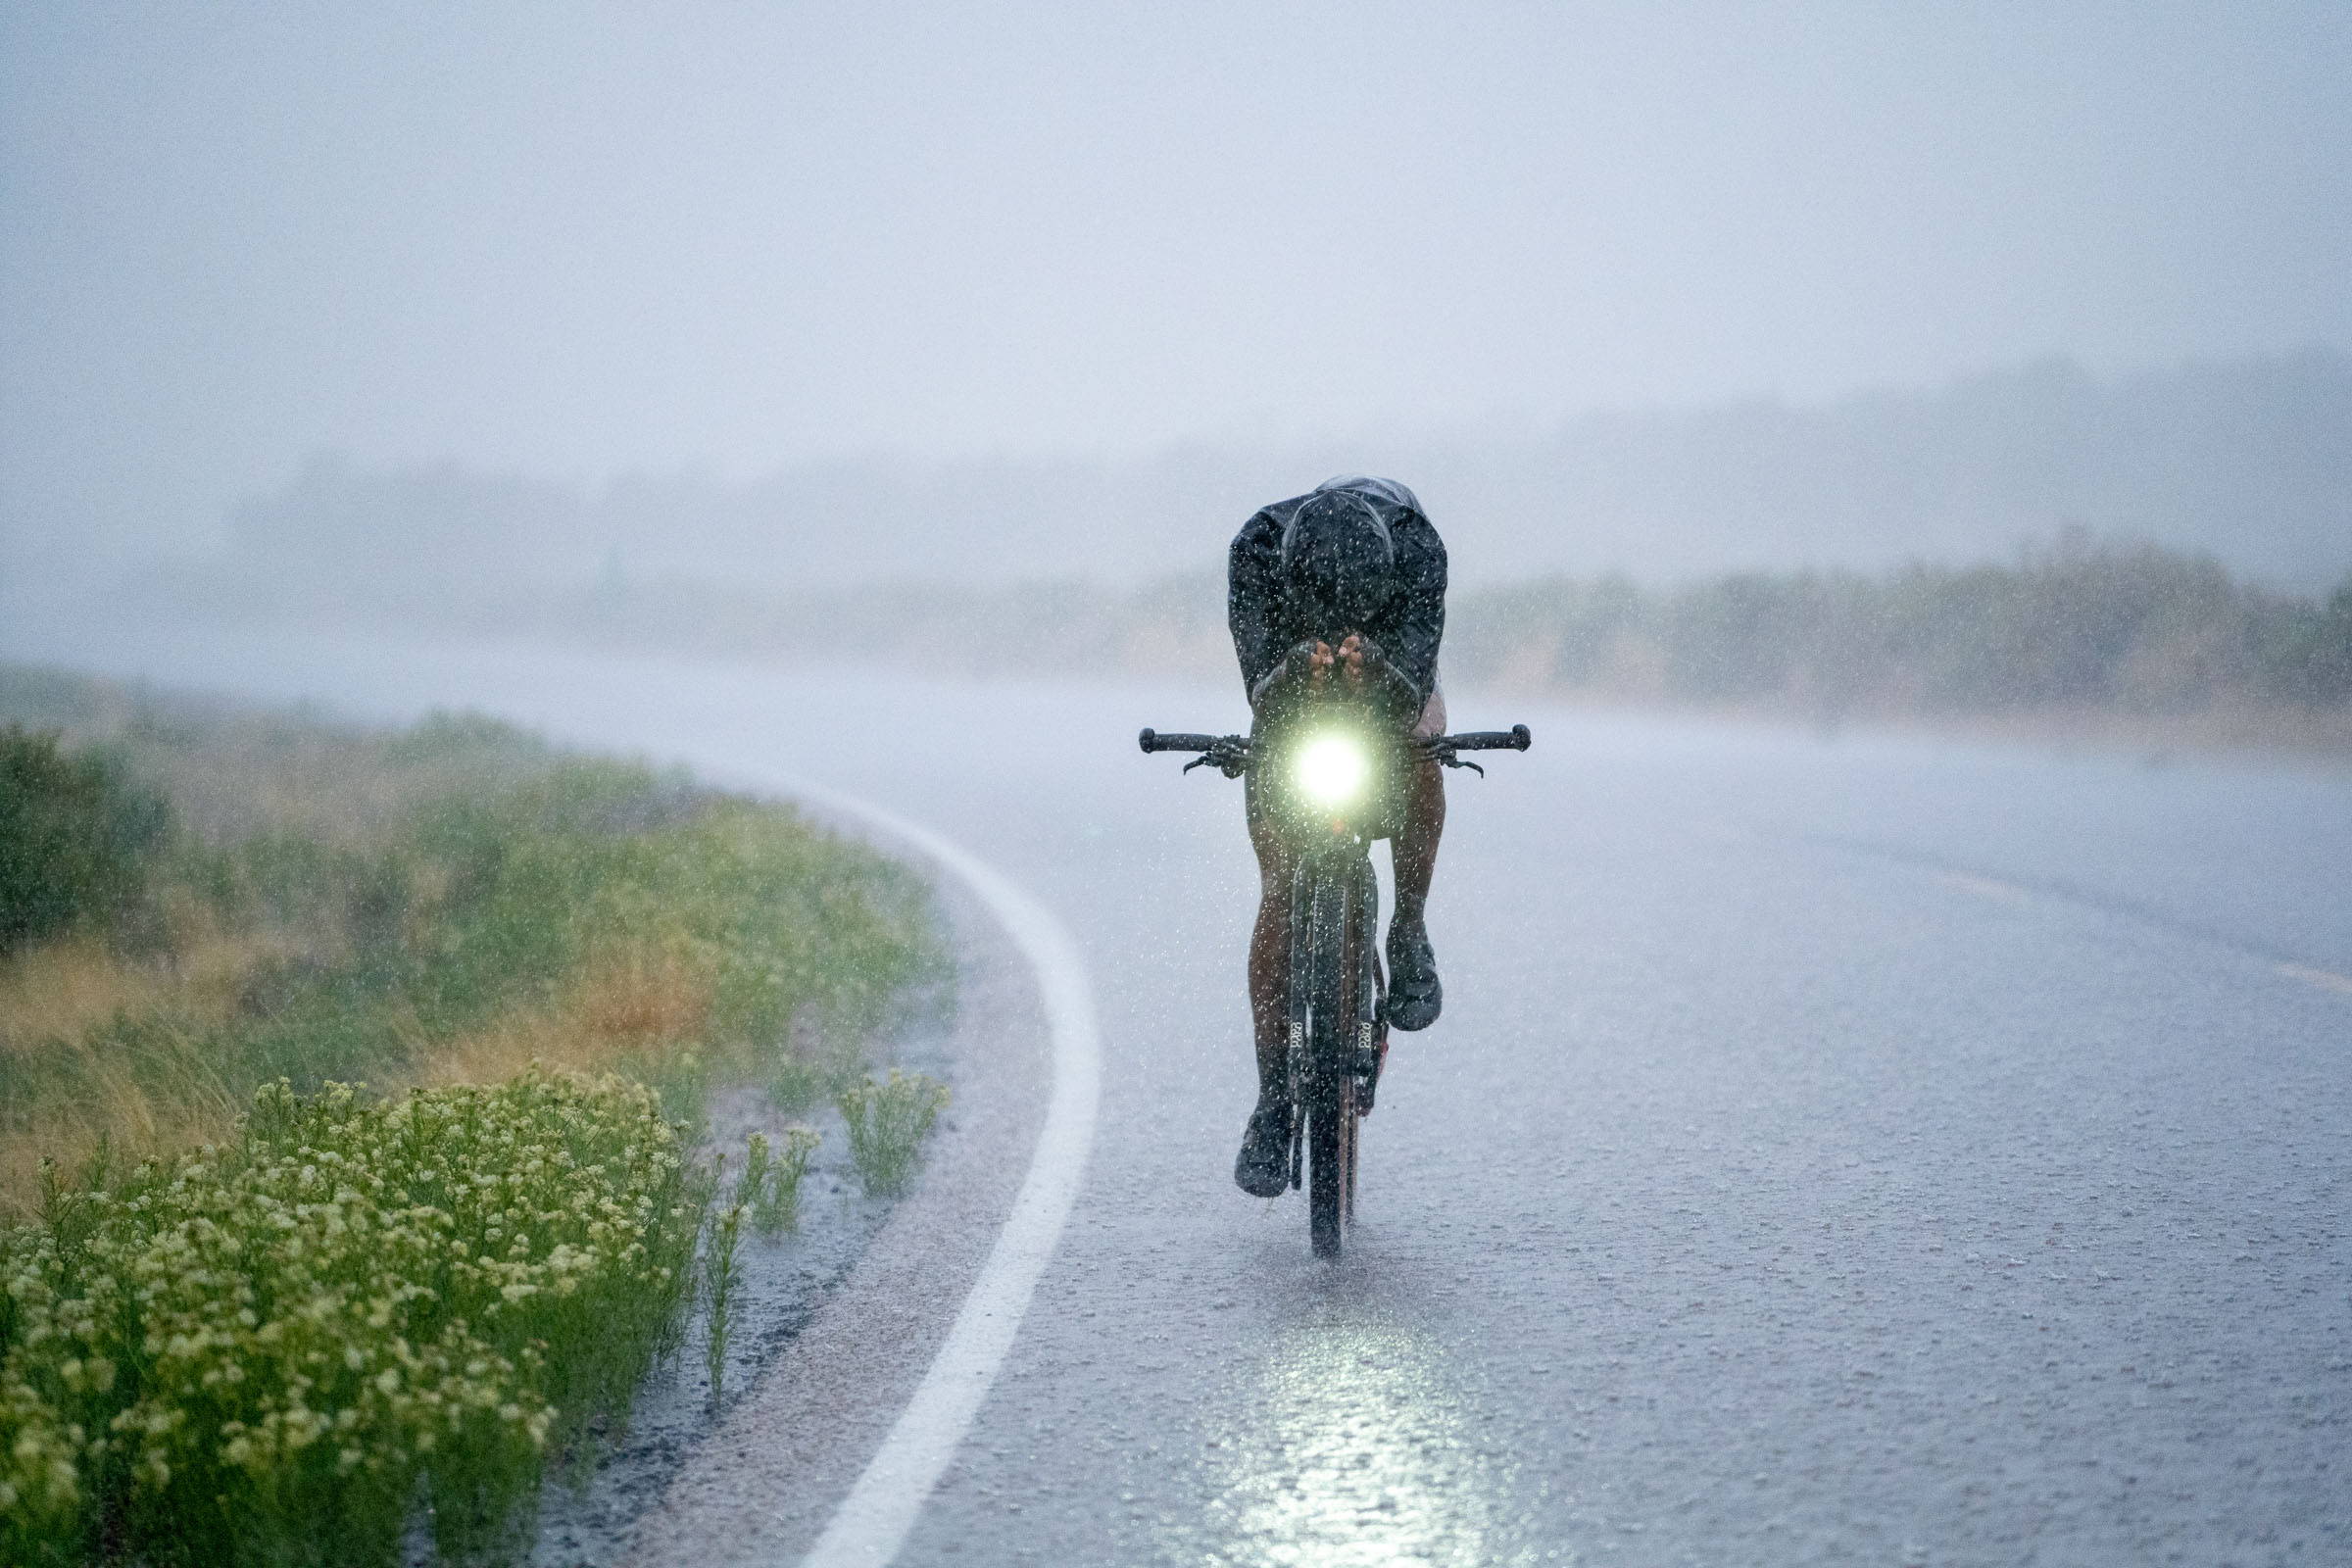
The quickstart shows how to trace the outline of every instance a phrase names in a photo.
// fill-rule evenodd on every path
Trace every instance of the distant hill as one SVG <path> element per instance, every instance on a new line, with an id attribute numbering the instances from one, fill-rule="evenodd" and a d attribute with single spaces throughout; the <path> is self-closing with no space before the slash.
<path id="1" fill-rule="evenodd" d="M 200 577 L 278 603 L 432 603 L 691 580 L 757 592 L 797 592 L 889 579 L 992 586 L 1054 575 L 1116 584 L 1218 566 L 1224 542 L 1253 508 L 1343 470 L 1393 474 L 1417 488 L 1448 540 L 1460 582 L 1620 570 L 1652 582 L 1743 568 L 1876 567 L 1909 560 L 1984 560 L 2074 526 L 2211 555 L 2234 571 L 2287 590 L 2315 591 L 2352 569 L 2352 360 L 2332 351 L 2099 378 L 2058 358 L 1928 389 L 1872 391 L 1815 404 L 1761 400 L 1714 408 L 1588 414 L 1538 439 L 1451 437 L 1226 449 L 1196 445 L 1123 463 L 1016 458 L 918 464 L 879 458 L 803 465 L 743 484 L 683 476 L 629 476 L 598 491 L 456 467 L 381 472 L 321 457 L 281 489 L 237 510 L 224 553 Z"/>

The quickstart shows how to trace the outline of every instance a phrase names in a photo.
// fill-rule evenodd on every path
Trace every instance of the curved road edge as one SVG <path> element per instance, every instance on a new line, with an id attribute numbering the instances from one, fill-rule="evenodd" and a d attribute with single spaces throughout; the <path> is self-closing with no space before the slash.
<path id="1" fill-rule="evenodd" d="M 958 1070 L 954 1123 L 930 1150 L 923 1178 L 841 1288 L 723 1426 L 706 1442 L 639 1530 L 630 1563 L 782 1564 L 803 1556 L 820 1568 L 878 1568 L 896 1554 L 992 1385 L 1073 1205 L 1095 1139 L 1101 1054 L 1091 987 L 1075 945 L 1059 922 L 1021 888 L 949 839 L 882 808 L 763 770 L 730 769 L 722 782 L 779 794 L 863 830 L 948 873 L 939 891 L 956 931 L 961 985 L 953 1048 Z M 1033 1150 L 1016 1191 L 1011 1182 L 1023 1143 Z"/>

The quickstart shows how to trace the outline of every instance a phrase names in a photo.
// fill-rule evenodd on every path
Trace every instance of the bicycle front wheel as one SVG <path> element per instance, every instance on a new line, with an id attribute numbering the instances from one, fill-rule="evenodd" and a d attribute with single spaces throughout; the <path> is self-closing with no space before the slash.
<path id="1" fill-rule="evenodd" d="M 1306 1070 L 1303 1083 L 1304 1140 L 1311 1248 L 1319 1256 L 1338 1256 L 1353 1219 L 1363 1050 L 1370 1034 L 1371 930 L 1375 927 L 1377 889 L 1368 859 L 1320 867 L 1326 874 L 1313 877 L 1307 903 L 1306 962 L 1294 969 L 1295 979 L 1305 983 Z"/>
<path id="2" fill-rule="evenodd" d="M 1316 1255 L 1335 1257 L 1341 1253 L 1351 1215 L 1356 1120 L 1351 1084 L 1344 1080 L 1332 1086 L 1335 1092 L 1315 1095 L 1308 1103 L 1306 1129 L 1311 1246 Z"/>

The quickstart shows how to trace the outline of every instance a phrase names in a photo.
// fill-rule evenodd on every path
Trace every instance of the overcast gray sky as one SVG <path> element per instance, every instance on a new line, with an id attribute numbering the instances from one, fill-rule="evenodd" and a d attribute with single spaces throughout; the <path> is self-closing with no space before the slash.
<path id="1" fill-rule="evenodd" d="M 281 4 L 47 4 L 0 14 L 0 501 L 21 544 L 101 553 L 133 530 L 191 536 L 321 447 L 379 464 L 446 459 L 589 481 L 636 467 L 749 474 L 796 458 L 859 450 L 1131 452 L 1179 439 L 1536 425 L 1581 410 L 1920 382 L 2060 351 L 2106 369 L 2352 340 L 2352 5 L 1535 3 L 1050 3 Z"/>

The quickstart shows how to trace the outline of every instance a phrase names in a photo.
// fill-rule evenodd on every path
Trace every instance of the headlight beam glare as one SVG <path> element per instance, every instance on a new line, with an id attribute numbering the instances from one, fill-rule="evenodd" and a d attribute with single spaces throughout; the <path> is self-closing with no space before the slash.
<path id="1" fill-rule="evenodd" d="M 1362 792 L 1369 773 L 1369 760 L 1362 743 L 1351 735 L 1326 734 L 1307 741 L 1297 754 L 1294 776 L 1301 791 L 1311 800 L 1324 807 L 1337 808 L 1351 804 Z"/>

